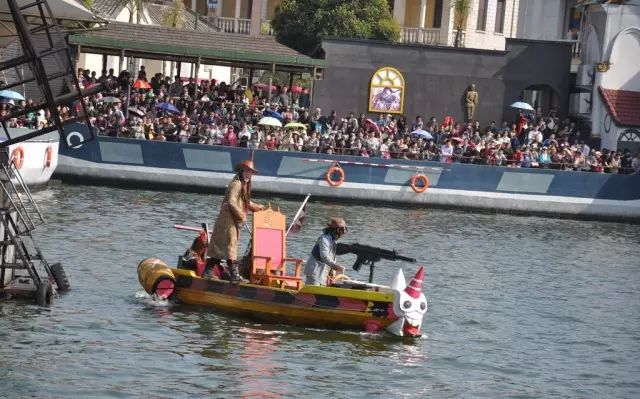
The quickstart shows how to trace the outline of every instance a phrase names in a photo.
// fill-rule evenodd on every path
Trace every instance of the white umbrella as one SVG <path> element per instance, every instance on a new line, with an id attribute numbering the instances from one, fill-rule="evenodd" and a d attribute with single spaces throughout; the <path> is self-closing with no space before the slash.
<path id="1" fill-rule="evenodd" d="M 25 98 L 19 93 L 14 91 L 8 90 L 0 90 L 0 97 L 9 99 L 14 100 L 25 100 Z"/>
<path id="2" fill-rule="evenodd" d="M 518 102 L 512 103 L 510 107 L 520 109 L 526 110 L 533 111 L 534 109 L 531 105 L 525 102 L 520 102 L 522 101 Z"/>
<path id="3" fill-rule="evenodd" d="M 258 124 L 261 125 L 271 126 L 278 127 L 282 127 L 282 123 L 277 119 L 273 117 L 264 117 L 259 120 Z"/>

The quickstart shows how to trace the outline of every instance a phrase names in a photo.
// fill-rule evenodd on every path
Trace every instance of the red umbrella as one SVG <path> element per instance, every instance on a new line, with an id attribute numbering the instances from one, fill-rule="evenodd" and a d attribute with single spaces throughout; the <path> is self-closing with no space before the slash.
<path id="1" fill-rule="evenodd" d="M 133 88 L 140 89 L 151 89 L 151 87 L 149 83 L 143 80 L 136 80 L 133 85 Z"/>
<path id="2" fill-rule="evenodd" d="M 291 88 L 291 93 L 293 93 L 297 94 L 302 93 L 303 89 L 303 87 L 295 85 L 294 84 Z"/>
<path id="3" fill-rule="evenodd" d="M 379 126 L 371 119 L 365 119 L 365 123 L 367 124 L 374 130 L 378 133 L 379 133 Z"/>
<path id="4" fill-rule="evenodd" d="M 258 89 L 267 90 L 269 87 L 269 85 L 265 83 L 257 83 L 253 86 Z M 277 89 L 275 85 L 271 85 L 271 91 L 275 91 Z"/>

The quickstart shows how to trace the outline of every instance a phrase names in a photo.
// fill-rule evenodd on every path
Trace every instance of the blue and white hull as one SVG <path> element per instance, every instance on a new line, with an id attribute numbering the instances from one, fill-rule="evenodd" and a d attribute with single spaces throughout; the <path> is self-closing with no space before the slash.
<path id="1" fill-rule="evenodd" d="M 261 173 L 254 177 L 253 190 L 264 193 L 321 197 L 370 202 L 380 202 L 525 213 L 552 214 L 570 217 L 633 221 L 640 221 L 640 175 L 622 175 L 564 171 L 548 169 L 526 169 L 460 164 L 442 164 L 435 162 L 388 160 L 309 153 L 255 150 L 252 157 Z M 101 137 L 74 149 L 61 146 L 59 164 L 54 176 L 67 181 L 101 183 L 154 188 L 173 188 L 194 191 L 207 191 L 224 188 L 234 174 L 232 166 L 252 155 L 249 149 Z M 344 170 L 345 180 L 340 186 L 332 187 L 326 182 L 325 175 L 332 162 L 338 162 Z M 410 180 L 416 172 L 424 173 L 429 178 L 429 188 L 423 193 L 415 193 L 410 186 Z"/>

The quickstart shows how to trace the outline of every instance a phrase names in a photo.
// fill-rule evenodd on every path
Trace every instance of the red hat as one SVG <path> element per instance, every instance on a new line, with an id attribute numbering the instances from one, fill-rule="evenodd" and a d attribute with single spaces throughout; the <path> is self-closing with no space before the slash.
<path id="1" fill-rule="evenodd" d="M 420 297 L 422 285 L 424 271 L 424 267 L 421 265 L 416 274 L 409 284 L 405 289 L 405 292 L 410 296 L 416 299 Z"/>
<path id="2" fill-rule="evenodd" d="M 198 237 L 198 240 L 202 242 L 203 244 L 207 244 L 207 234 L 204 230 L 202 231 L 201 231 Z"/>
<path id="3" fill-rule="evenodd" d="M 243 168 L 246 168 L 252 171 L 256 174 L 259 172 L 254 166 L 254 162 L 251 160 L 245 160 L 238 164 L 237 164 L 235 168 L 236 172 L 240 172 Z"/>

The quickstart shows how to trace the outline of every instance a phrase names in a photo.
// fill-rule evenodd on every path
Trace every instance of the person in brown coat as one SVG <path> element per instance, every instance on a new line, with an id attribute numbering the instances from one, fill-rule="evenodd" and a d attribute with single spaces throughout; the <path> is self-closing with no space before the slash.
<path id="1" fill-rule="evenodd" d="M 238 238 L 243 224 L 246 223 L 247 211 L 255 212 L 263 210 L 264 206 L 251 202 L 251 176 L 258 173 L 252 160 L 245 160 L 236 166 L 236 175 L 227 187 L 225 196 L 221 205 L 219 214 L 215 222 L 212 235 L 207 252 L 209 258 L 207 262 L 207 270 L 211 269 L 215 265 L 220 263 L 222 259 L 226 259 L 231 281 L 239 281 L 240 277 L 238 272 L 237 249 Z"/>

